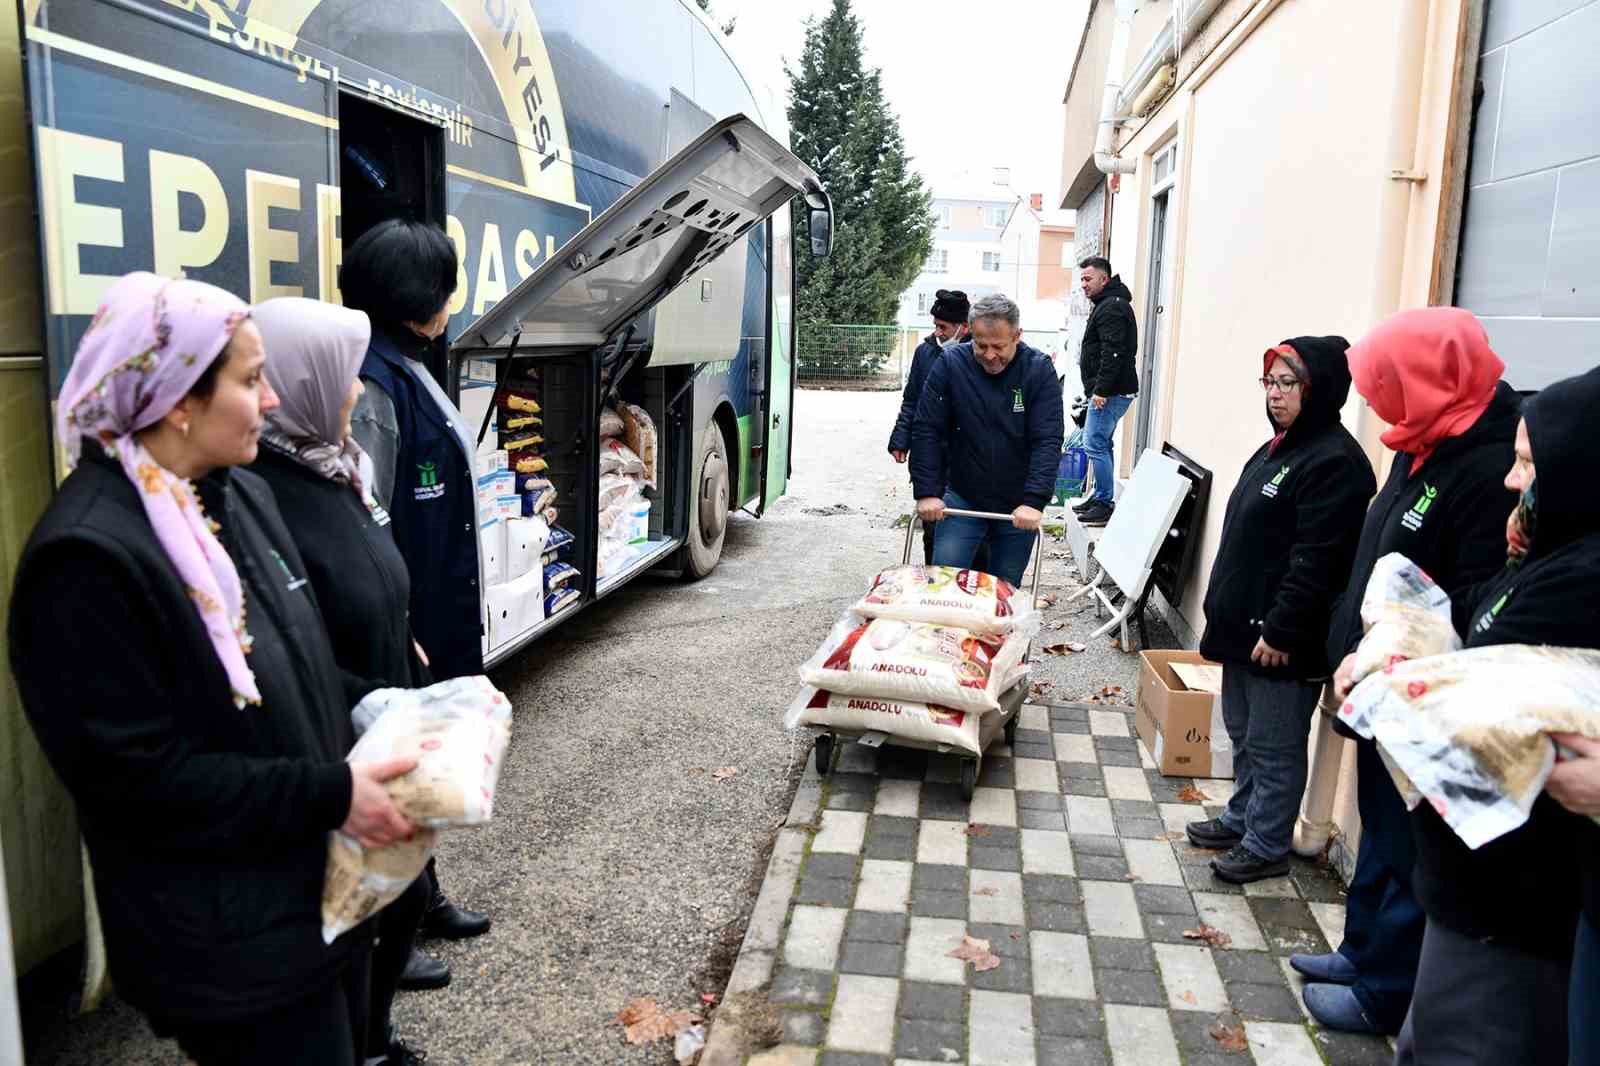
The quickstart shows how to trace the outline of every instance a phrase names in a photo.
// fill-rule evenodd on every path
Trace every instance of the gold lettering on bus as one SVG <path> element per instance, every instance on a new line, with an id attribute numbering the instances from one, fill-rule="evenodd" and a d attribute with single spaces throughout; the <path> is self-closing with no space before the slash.
<path id="1" fill-rule="evenodd" d="M 48 305 L 52 315 L 93 315 L 106 288 L 116 279 L 112 276 L 84 273 L 81 267 L 80 250 L 83 246 L 124 248 L 123 212 L 115 207 L 80 202 L 77 197 L 78 177 L 120 183 L 124 181 L 123 146 L 118 142 L 42 126 L 38 128 L 40 183 L 46 250 Z"/>
<path id="2" fill-rule="evenodd" d="M 318 297 L 325 302 L 342 303 L 342 296 L 338 286 L 338 275 L 342 262 L 342 245 L 339 226 L 342 208 L 341 188 L 318 183 L 316 187 L 318 263 Z"/>
<path id="3" fill-rule="evenodd" d="M 468 251 L 464 226 L 458 217 L 447 214 L 446 223 L 446 232 L 455 247 L 458 262 L 456 283 L 448 308 L 449 315 L 453 316 L 461 312 L 466 306 L 469 294 L 469 287 L 466 266 Z"/>
<path id="4" fill-rule="evenodd" d="M 251 169 L 245 172 L 250 302 L 257 303 L 274 297 L 303 295 L 303 287 L 296 285 L 281 285 L 272 283 L 272 268 L 274 263 L 295 264 L 300 261 L 298 231 L 273 229 L 270 223 L 270 212 L 273 208 L 296 211 L 300 210 L 300 184 L 297 179 Z"/>
<path id="5" fill-rule="evenodd" d="M 155 273 L 171 277 L 183 277 L 186 268 L 204 267 L 214 262 L 222 253 L 227 241 L 229 212 L 226 192 L 215 172 L 204 161 L 188 156 L 150 149 L 149 156 L 153 253 L 153 269 Z M 202 205 L 202 217 L 198 229 L 184 230 L 180 220 L 180 200 L 183 193 L 192 194 Z"/>
<path id="6" fill-rule="evenodd" d="M 473 315 L 481 315 L 490 307 L 504 298 L 507 292 L 504 252 L 497 223 L 488 222 L 484 226 L 473 301 Z"/>

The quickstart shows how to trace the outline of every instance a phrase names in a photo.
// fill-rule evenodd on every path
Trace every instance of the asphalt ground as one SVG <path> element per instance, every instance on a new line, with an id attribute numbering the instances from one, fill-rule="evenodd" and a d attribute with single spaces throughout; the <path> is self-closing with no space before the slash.
<path id="1" fill-rule="evenodd" d="M 631 1001 L 649 995 L 670 1009 L 700 1008 L 702 993 L 720 994 L 811 740 L 782 729 L 783 711 L 798 690 L 796 670 L 873 573 L 900 558 L 911 495 L 905 472 L 884 451 L 899 394 L 798 392 L 790 492 L 759 520 L 739 514 L 730 524 L 723 561 L 711 577 L 694 584 L 646 577 L 598 604 L 495 674 L 516 708 L 514 735 L 499 785 L 495 821 L 481 829 L 440 834 L 439 873 L 451 898 L 494 917 L 490 934 L 469 942 L 428 946 L 451 965 L 455 979 L 445 991 L 401 995 L 394 1014 L 404 1036 L 435 1064 L 664 1064 L 672 1062 L 671 1042 L 629 1046 L 614 1016 Z M 29 1063 L 182 1064 L 174 1045 L 154 1039 L 136 1012 L 114 999 L 91 1015 L 68 1019 L 59 1004 L 34 998 L 29 1005 Z M 1131 703 L 1138 661 L 1101 638 L 1080 653 L 1040 657 L 1033 672 L 1062 701 L 1121 685 Z M 1081 602 L 1049 609 L 1049 641 L 1086 641 L 1094 613 Z M 1047 542 L 1042 590 L 1063 600 L 1077 584 L 1063 543 Z M 1171 642 L 1163 627 L 1152 625 L 1152 639 Z"/>

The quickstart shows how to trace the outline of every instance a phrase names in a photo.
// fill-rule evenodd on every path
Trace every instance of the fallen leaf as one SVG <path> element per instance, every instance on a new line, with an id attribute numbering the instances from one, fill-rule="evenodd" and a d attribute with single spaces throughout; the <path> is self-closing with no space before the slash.
<path id="1" fill-rule="evenodd" d="M 1020 941 L 1023 935 L 1019 932 L 1013 932 L 1010 934 L 1010 938 L 1015 941 Z"/>
<path id="2" fill-rule="evenodd" d="M 1122 646 L 1120 638 L 1113 638 L 1110 642 L 1110 647 L 1117 650 L 1121 650 Z"/>
<path id="3" fill-rule="evenodd" d="M 666 1011 L 651 997 L 642 997 L 631 1002 L 616 1016 L 616 1020 L 623 1026 L 625 1039 L 631 1044 L 642 1044 L 675 1037 L 677 1033 L 699 1022 L 699 1016 L 691 1011 Z"/>
<path id="4" fill-rule="evenodd" d="M 984 887 L 973 889 L 972 895 L 990 897 L 996 896 L 998 891 L 997 887 L 993 886 L 984 886 Z"/>
<path id="5" fill-rule="evenodd" d="M 976 824 L 969 824 L 966 828 L 965 833 L 970 837 L 985 837 L 991 834 L 988 826 Z"/>
<path id="6" fill-rule="evenodd" d="M 1045 628 L 1049 630 L 1060 630 L 1065 627 L 1065 623 L 1060 621 L 1047 624 Z"/>
<path id="7" fill-rule="evenodd" d="M 686 771 L 687 775 L 696 775 L 706 773 L 703 767 L 691 767 Z"/>
<path id="8" fill-rule="evenodd" d="M 715 1005 L 719 998 L 717 993 L 703 993 L 700 998 L 703 1003 L 707 1005 Z"/>
<path id="9" fill-rule="evenodd" d="M 1032 684 L 1030 688 L 1030 694 L 1034 696 L 1046 696 L 1053 686 L 1053 683 L 1048 681 L 1039 681 Z"/>
<path id="10" fill-rule="evenodd" d="M 1046 609 L 1057 604 L 1057 596 L 1050 594 L 1042 594 L 1037 597 L 1036 604 L 1037 608 L 1042 609 Z"/>
<path id="11" fill-rule="evenodd" d="M 1194 804 L 1203 804 L 1208 800 L 1203 791 L 1191 784 L 1180 789 L 1177 795 L 1178 802 Z"/>
<path id="12" fill-rule="evenodd" d="M 1000 957 L 990 952 L 990 941 L 963 935 L 962 945 L 946 953 L 950 957 L 971 962 L 975 972 L 983 972 L 997 968 L 1000 963 Z"/>
<path id="13" fill-rule="evenodd" d="M 1188 939 L 1202 940 L 1212 947 L 1219 949 L 1228 948 L 1231 944 L 1231 937 L 1219 929 L 1203 922 L 1195 929 L 1185 929 L 1182 935 Z"/>
<path id="14" fill-rule="evenodd" d="M 1217 1043 L 1222 1050 L 1233 1052 L 1245 1051 L 1248 1047 L 1248 1039 L 1242 1024 L 1230 1024 L 1223 1015 L 1217 1019 L 1208 1029 L 1208 1033 Z"/>
<path id="15" fill-rule="evenodd" d="M 1198 1001 L 1195 995 L 1192 991 L 1184 991 L 1179 998 L 1185 1002 L 1191 1004 L 1197 1004 Z"/>
<path id="16" fill-rule="evenodd" d="M 726 766 L 713 771 L 711 775 L 715 780 L 724 780 L 733 777 L 739 773 L 738 767 Z"/>
<path id="17" fill-rule="evenodd" d="M 1138 882 L 1143 881 L 1141 877 L 1132 873 L 1125 875 L 1125 880 L 1132 882 Z"/>
<path id="18" fill-rule="evenodd" d="M 1072 653 L 1080 653 L 1086 650 L 1086 645 L 1078 642 L 1059 642 L 1045 645 L 1042 650 L 1047 654 L 1060 656 Z"/>

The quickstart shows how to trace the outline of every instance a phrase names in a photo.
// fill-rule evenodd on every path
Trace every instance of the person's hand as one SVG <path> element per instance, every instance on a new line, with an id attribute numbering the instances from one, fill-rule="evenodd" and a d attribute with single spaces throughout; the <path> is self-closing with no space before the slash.
<path id="1" fill-rule="evenodd" d="M 945 506 L 944 501 L 938 497 L 928 497 L 917 500 L 917 511 L 922 520 L 926 523 L 935 523 L 940 521 L 944 518 Z"/>
<path id="2" fill-rule="evenodd" d="M 1016 508 L 1012 513 L 1012 522 L 1015 528 L 1030 531 L 1035 531 L 1039 529 L 1043 518 L 1042 512 L 1030 506 L 1023 505 Z"/>
<path id="3" fill-rule="evenodd" d="M 1355 653 L 1350 653 L 1341 662 L 1333 676 L 1333 680 L 1335 695 L 1341 700 L 1345 699 L 1353 688 L 1355 684 L 1353 674 L 1356 658 Z"/>
<path id="4" fill-rule="evenodd" d="M 907 461 L 909 452 L 903 449 L 896 450 L 891 448 L 890 453 L 896 463 L 903 464 Z"/>
<path id="5" fill-rule="evenodd" d="M 1289 661 L 1289 654 L 1276 649 L 1267 643 L 1264 638 L 1259 638 L 1251 654 L 1252 663 L 1271 668 L 1275 668 L 1287 665 Z"/>
<path id="6" fill-rule="evenodd" d="M 1555 764 L 1546 782 L 1545 790 L 1564 807 L 1576 814 L 1594 817 L 1600 816 L 1600 742 L 1578 734 L 1553 733 L 1551 739 L 1577 753 L 1576 757 L 1563 759 Z"/>
<path id="7" fill-rule="evenodd" d="M 1108 401 L 1106 397 L 1095 395 L 1091 398 L 1091 402 L 1094 408 L 1098 410 L 1104 408 Z"/>
<path id="8" fill-rule="evenodd" d="M 340 830 L 367 848 L 384 847 L 410 837 L 415 828 L 400 812 L 382 783 L 412 771 L 418 763 L 414 757 L 404 757 L 378 762 L 357 762 L 350 765 L 352 792 L 349 813 Z"/>

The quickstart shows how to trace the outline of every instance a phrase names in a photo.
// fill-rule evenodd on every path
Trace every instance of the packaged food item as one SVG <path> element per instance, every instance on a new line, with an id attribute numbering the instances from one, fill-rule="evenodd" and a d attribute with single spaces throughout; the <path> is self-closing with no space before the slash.
<path id="1" fill-rule="evenodd" d="M 513 431 L 542 426 L 542 418 L 532 415 L 520 415 L 506 418 L 503 423 L 504 430 Z"/>
<path id="2" fill-rule="evenodd" d="M 515 479 L 515 491 L 520 494 L 532 491 L 555 491 L 555 486 L 552 480 L 546 476 L 538 474 L 516 474 Z"/>
<path id="3" fill-rule="evenodd" d="M 565 588 L 578 579 L 580 575 L 579 571 L 567 564 L 558 562 L 544 566 L 544 586 L 547 593 L 557 591 Z"/>
<path id="4" fill-rule="evenodd" d="M 1394 663 L 1371 674 L 1352 691 L 1338 715 L 1356 733 L 1374 740 L 1409 807 L 1425 798 L 1468 846 L 1474 849 L 1524 824 L 1560 753 L 1547 734 L 1567 731 L 1600 740 L 1600 651 L 1523 645 L 1494 645 Z"/>
<path id="5" fill-rule="evenodd" d="M 507 580 L 521 575 L 538 569 L 549 533 L 549 527 L 541 516 L 510 518 L 505 523 L 507 544 L 505 554 Z"/>
<path id="6" fill-rule="evenodd" d="M 530 485 L 522 491 L 523 507 L 523 515 L 529 516 L 541 513 L 552 506 L 557 498 L 557 491 L 547 479 L 541 485 L 536 482 L 543 479 L 532 479 Z"/>
<path id="7" fill-rule="evenodd" d="M 534 433 L 514 436 L 504 442 L 504 450 L 508 452 L 515 452 L 534 447 L 544 442 L 544 436 Z"/>
<path id="8" fill-rule="evenodd" d="M 527 414 L 538 415 L 541 411 L 540 405 L 532 396 L 521 394 L 515 391 L 507 391 L 503 400 L 503 404 L 508 410 Z"/>
<path id="9" fill-rule="evenodd" d="M 836 694 L 880 697 L 907 702 L 920 702 L 980 713 L 999 709 L 999 696 L 1014 679 L 1027 650 L 1028 636 L 1018 631 L 1004 636 L 975 634 L 965 629 L 881 618 L 871 619 L 847 612 L 812 658 L 799 670 L 804 683 Z"/>
<path id="10" fill-rule="evenodd" d="M 901 565 L 884 570 L 875 577 L 871 589 L 850 609 L 863 616 L 896 619 L 957 627 L 981 634 L 1004 634 L 1020 629 L 1033 633 L 1037 627 L 1037 614 L 1028 594 L 1018 592 L 1008 581 L 980 571 L 943 566 Z"/>
<path id="11" fill-rule="evenodd" d="M 559 561 L 570 562 L 574 552 L 575 537 L 571 533 L 563 528 L 552 527 L 547 541 L 543 559 L 544 564 Z"/>
<path id="12" fill-rule="evenodd" d="M 385 848 L 369 849 L 337 830 L 330 834 L 322 902 L 323 939 L 329 943 L 393 900 L 420 875 L 435 842 L 434 829 L 484 824 L 492 817 L 497 782 L 509 739 L 511 705 L 485 676 L 455 678 L 423 689 L 379 689 L 366 696 L 351 714 L 359 738 L 346 759 L 352 763 L 416 757 L 417 768 L 384 784 L 400 812 L 420 829 L 414 838 Z"/>
<path id="13" fill-rule="evenodd" d="M 514 460 L 513 468 L 517 474 L 537 474 L 548 470 L 548 464 L 542 457 L 534 456 L 527 456 Z"/>
<path id="14" fill-rule="evenodd" d="M 617 439 L 602 440 L 600 458 L 600 470 L 602 474 L 618 474 L 643 480 L 646 472 L 645 463 L 626 445 Z"/>
<path id="15" fill-rule="evenodd" d="M 553 526 L 557 521 L 559 514 L 559 510 L 554 507 L 548 507 L 540 512 L 539 517 L 543 518 L 546 523 Z"/>
<path id="16" fill-rule="evenodd" d="M 601 411 L 599 431 L 602 440 L 621 437 L 625 431 L 623 421 L 616 411 L 610 408 L 606 408 Z"/>
<path id="17" fill-rule="evenodd" d="M 1358 681 L 1395 663 L 1447 653 L 1462 647 L 1452 622 L 1450 597 L 1409 559 L 1398 553 L 1390 553 L 1377 561 L 1360 605 L 1365 634 L 1356 651 L 1352 677 Z"/>
<path id="18" fill-rule="evenodd" d="M 806 726 L 855 731 L 880 731 L 897 737 L 948 746 L 950 750 L 981 755 L 979 714 L 930 704 L 877 697 L 840 695 L 807 686 L 803 688 L 786 715 L 785 726 L 790 729 Z"/>
<path id="19" fill-rule="evenodd" d="M 599 479 L 598 498 L 598 508 L 603 513 L 614 504 L 640 495 L 643 491 L 642 480 L 613 473 L 603 473 Z"/>
<path id="20" fill-rule="evenodd" d="M 641 407 L 630 403 L 619 406 L 618 412 L 624 424 L 623 439 L 629 449 L 639 456 L 645 468 L 644 477 L 647 484 L 654 489 L 657 484 L 657 437 L 655 425 L 649 414 Z"/>
<path id="21" fill-rule="evenodd" d="M 548 594 L 545 600 L 545 614 L 549 617 L 580 599 L 581 592 L 575 588 L 567 587 Z"/>

